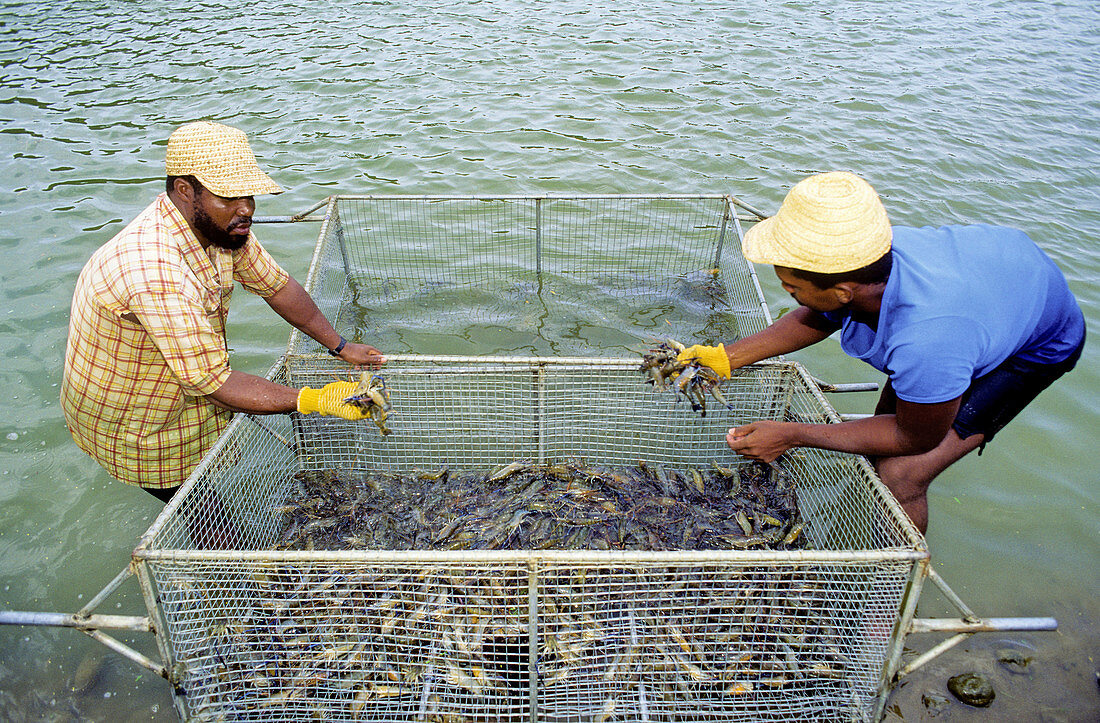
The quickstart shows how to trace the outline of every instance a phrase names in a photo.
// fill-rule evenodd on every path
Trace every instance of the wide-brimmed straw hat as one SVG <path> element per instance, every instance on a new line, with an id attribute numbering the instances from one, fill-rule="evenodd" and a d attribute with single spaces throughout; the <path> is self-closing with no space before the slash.
<path id="1" fill-rule="evenodd" d="M 169 136 L 165 160 L 167 176 L 195 176 L 205 188 L 216 195 L 229 198 L 282 193 L 282 189 L 260 169 L 244 132 L 238 129 L 218 123 L 200 121 L 182 125 Z"/>
<path id="2" fill-rule="evenodd" d="M 808 177 L 794 186 L 789 192 L 775 216 L 759 222 L 746 233 L 742 245 L 743 254 L 749 261 L 821 273 L 838 273 L 862 268 L 878 260 L 890 250 L 892 235 L 889 219 L 877 193 L 866 181 L 849 172 L 829 172 Z"/>

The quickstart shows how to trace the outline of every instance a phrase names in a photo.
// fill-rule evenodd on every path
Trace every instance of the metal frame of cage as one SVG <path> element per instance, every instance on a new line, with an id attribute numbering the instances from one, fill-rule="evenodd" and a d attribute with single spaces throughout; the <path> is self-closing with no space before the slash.
<path id="1" fill-rule="evenodd" d="M 496 293 L 519 294 L 546 304 L 577 293 L 596 294 L 601 280 L 628 285 L 597 298 L 600 305 L 633 304 L 648 292 L 659 295 L 687 277 L 704 278 L 719 292 L 699 312 L 723 317 L 729 325 L 710 331 L 728 341 L 763 329 L 772 321 L 754 269 L 739 252 L 742 224 L 760 220 L 764 215 L 730 195 L 640 194 L 636 195 L 441 196 L 335 196 L 295 217 L 263 220 L 278 221 L 309 218 L 320 221 L 320 231 L 305 285 L 336 329 L 350 339 L 364 336 L 347 314 L 350 300 L 358 307 L 369 296 L 382 308 L 418 292 L 489 287 Z M 290 358 L 324 351 L 314 341 L 295 330 L 287 347 Z M 601 357 L 616 356 L 622 352 L 583 346 L 566 355 Z M 699 329 L 668 327 L 644 335 L 652 337 L 698 334 Z M 433 297 L 423 303 L 443 309 L 447 302 Z M 642 292 L 638 288 L 651 280 L 657 284 Z M 705 320 L 692 317 L 691 323 L 705 325 Z"/>
<path id="2" fill-rule="evenodd" d="M 871 720 L 888 688 L 890 664 L 900 646 L 929 556 L 921 538 L 863 458 L 808 449 L 781 462 L 797 483 L 812 547 L 806 551 L 689 551 L 674 553 L 559 551 L 390 552 L 265 550 L 293 473 L 303 468 L 375 469 L 486 468 L 520 457 L 551 462 L 581 455 L 604 465 L 624 465 L 649 449 L 648 460 L 678 469 L 726 460 L 722 431 L 742 418 L 759 417 L 827 422 L 840 421 L 802 367 L 788 362 L 755 365 L 731 380 L 729 394 L 744 404 L 699 417 L 672 396 L 642 386 L 633 360 L 411 357 L 391 359 L 386 372 L 399 396 L 393 436 L 382 438 L 372 425 L 321 418 L 238 418 L 146 534 L 133 557 L 184 720 L 302 719 L 316 714 L 327 720 L 684 720 Z M 442 640 L 473 637 L 473 624 L 451 621 L 453 600 L 473 598 L 475 588 L 482 614 L 509 632 L 494 637 L 492 654 Z M 193 514 L 210 521 L 210 492 L 222 498 L 217 518 L 231 521 L 247 544 L 219 551 L 194 540 Z M 321 358 L 292 361 L 276 377 L 299 385 L 339 370 Z M 546 652 L 590 619 L 589 641 L 572 668 Z M 268 622 L 284 634 L 265 638 L 256 614 L 282 606 L 297 612 Z M 471 425 L 440 441 L 430 438 L 462 412 Z M 795 638 L 807 629 L 831 631 L 800 648 Z M 631 667 L 609 674 L 629 654 Z M 619 419 L 618 432 L 608 430 L 608 419 Z"/>
<path id="3" fill-rule="evenodd" d="M 212 666 L 227 648 L 211 645 L 210 634 L 238 632 L 241 611 L 225 601 L 259 600 L 241 592 L 260 582 L 271 586 L 273 571 L 313 569 L 318 589 L 334 589 L 333 575 L 354 575 L 365 566 L 386 566 L 391 574 L 433 577 L 441 584 L 455 584 L 438 574 L 442 569 L 476 572 L 511 570 L 508 580 L 524 597 L 500 593 L 517 616 L 509 629 L 519 637 L 505 650 L 509 666 L 507 708 L 480 708 L 517 720 L 667 720 L 660 676 L 675 676 L 676 720 L 684 719 L 681 695 L 691 691 L 697 719 L 785 720 L 794 717 L 821 720 L 876 720 L 881 717 L 892 683 L 979 631 L 1056 630 L 1057 622 L 1050 618 L 981 618 L 960 599 L 930 566 L 926 546 L 864 458 L 807 450 L 808 456 L 842 460 L 844 487 L 861 490 L 873 500 L 864 511 L 865 529 L 884 523 L 899 535 L 892 544 L 847 546 L 817 531 L 814 546 L 826 548 L 794 552 L 591 553 L 587 552 L 460 553 L 336 552 L 272 553 L 252 548 L 221 550 L 165 538 L 165 529 L 207 502 L 202 492 L 216 480 L 231 495 L 248 489 L 263 474 L 311 466 L 317 451 L 333 440 L 346 451 L 372 437 L 346 433 L 330 436 L 329 419 L 316 428 L 314 421 L 293 414 L 288 418 L 239 416 L 142 539 L 129 566 L 76 613 L 0 611 L 0 624 L 72 627 L 173 683 L 177 711 L 183 719 L 301 719 L 332 711 L 349 720 L 460 720 L 445 712 L 446 705 L 459 709 L 472 698 L 471 668 L 420 670 L 420 678 L 437 682 L 419 687 L 420 699 L 409 701 L 407 691 L 379 690 L 345 700 L 342 708 L 312 709 L 287 691 L 282 699 L 270 690 L 267 702 L 251 713 L 228 704 L 235 688 L 227 671 Z M 615 589 L 632 591 L 669 615 L 696 609 L 683 597 L 673 604 L 660 598 L 672 586 L 682 591 L 683 570 L 706 571 L 720 581 L 696 574 L 694 589 L 709 600 L 726 592 L 742 593 L 736 570 L 776 569 L 777 589 L 789 591 L 820 585 L 819 574 L 810 572 L 822 564 L 847 564 L 854 569 L 874 569 L 876 565 L 895 566 L 888 586 L 861 584 L 879 595 L 859 635 L 849 638 L 858 647 L 861 664 L 839 676 L 833 671 L 818 670 L 820 686 L 846 692 L 824 698 L 808 690 L 792 697 L 789 683 L 767 684 L 756 669 L 755 689 L 743 687 L 752 681 L 720 678 L 736 661 L 730 641 L 688 639 L 674 620 L 676 634 L 661 632 L 622 603 L 605 615 L 602 641 L 609 653 L 600 658 L 601 672 L 588 671 L 586 694 L 546 694 L 540 687 L 539 655 L 544 655 L 548 628 L 539 601 L 555 601 L 553 580 L 590 568 L 599 579 L 617 581 Z M 340 307 L 347 292 L 355 292 L 347 241 L 357 225 L 345 223 L 344 211 L 357 203 L 401 207 L 467 208 L 456 216 L 393 216 L 402 238 L 390 236 L 390 246 L 401 250 L 395 261 L 411 284 L 423 279 L 423 244 L 433 237 L 427 229 L 455 223 L 493 242 L 510 238 L 527 260 L 516 269 L 520 277 L 543 279 L 572 270 L 561 267 L 562 246 L 580 238 L 580 226 L 559 210 L 588 204 L 632 241 L 621 248 L 636 251 L 643 242 L 637 221 L 623 217 L 623 207 L 664 213 L 670 208 L 707 209 L 685 226 L 662 221 L 654 247 L 670 246 L 683 251 L 682 240 L 703 245 L 685 255 L 696 257 L 687 271 L 698 272 L 713 258 L 714 279 L 728 292 L 723 310 L 737 317 L 737 329 L 724 339 L 745 335 L 772 323 L 754 268 L 742 259 L 733 240 L 743 238 L 743 226 L 766 216 L 733 196 L 672 194 L 566 196 L 333 196 L 294 216 L 254 218 L 257 223 L 320 222 L 321 232 L 305 284 L 342 333 Z M 609 379 L 631 374 L 632 360 L 601 358 L 597 355 L 578 358 L 391 357 L 391 361 L 424 378 L 426 364 L 451 371 L 450 379 L 469 376 L 472 364 L 479 378 L 507 366 L 523 372 L 526 402 L 538 411 L 528 429 L 542 430 L 534 455 L 577 450 L 577 440 L 551 424 L 546 412 L 562 392 L 538 383 L 549 370 L 591 373 Z M 808 375 L 800 365 L 781 362 L 753 365 L 739 380 L 755 393 L 781 379 L 784 392 L 758 395 L 770 401 L 739 410 L 747 418 L 787 418 L 797 397 L 808 401 L 812 422 L 842 421 L 820 392 L 867 391 L 877 384 L 827 384 Z M 318 376 L 348 373 L 297 332 L 291 336 L 286 355 L 268 374 L 278 381 L 329 380 Z M 148 617 L 101 614 L 97 611 L 106 599 L 135 573 L 149 613 Z M 916 619 L 916 603 L 925 582 L 931 582 L 959 612 L 959 619 Z M 163 661 L 155 661 L 104 632 L 110 630 L 153 632 Z M 647 457 L 657 448 L 674 449 L 663 461 L 676 465 L 716 451 L 678 437 L 646 450 Z M 952 635 L 903 665 L 902 653 L 905 636 L 922 633 Z M 233 506 L 231 515 L 246 528 L 271 515 L 269 500 Z M 471 208 L 498 208 L 508 206 L 507 223 L 486 226 L 470 221 Z M 378 591 L 378 578 L 337 585 L 346 598 L 365 603 L 364 589 Z M 630 275 L 634 271 L 617 250 L 598 246 L 592 257 Z M 725 649 L 724 668 L 698 668 L 688 653 L 700 654 L 700 644 L 713 653 Z M 663 648 L 642 677 L 642 665 L 626 652 L 655 641 Z M 785 655 L 773 624 L 764 638 L 772 665 L 781 665 Z M 785 599 L 782 592 L 739 606 L 742 614 Z M 662 273 L 684 273 L 684 267 L 649 254 Z M 194 628 L 187 615 L 217 613 L 205 630 Z M 655 418 L 685 421 L 684 411 L 665 406 Z M 466 268 L 455 279 L 459 284 L 476 285 L 479 271 Z M 375 465 L 388 466 L 387 455 L 379 448 L 365 459 Z M 829 504 L 817 504 L 810 513 L 819 522 L 829 518 Z M 203 639 L 210 655 L 196 667 L 193 658 Z M 799 450 L 783 458 L 796 469 L 807 457 Z M 606 679 L 608 666 L 619 672 L 630 658 L 630 682 L 617 672 Z M 259 459 L 247 454 L 249 440 L 261 440 Z M 721 444 L 721 422 L 709 433 L 710 445 Z M 544 446 L 554 434 L 566 434 L 562 447 Z M 437 445 L 432 454 L 451 453 L 457 443 L 452 435 L 450 447 Z M 313 664 L 308 675 L 323 676 L 324 664 Z M 835 667 L 836 660 L 822 658 L 808 663 Z M 466 430 L 464 440 L 485 432 L 475 426 Z M 300 576 L 295 585 L 309 591 L 308 576 Z M 710 423 L 730 421 L 722 412 L 711 417 Z M 312 619 L 310 628 L 324 627 L 325 617 Z M 367 637 L 380 631 L 363 628 L 357 631 Z M 713 697 L 719 680 L 725 697 Z M 606 416 L 594 415 L 604 425 L 613 422 Z M 243 690 L 257 683 L 238 680 Z M 788 621 L 805 613 L 788 611 Z M 228 519 L 229 512 L 219 511 L 214 517 Z M 816 597 L 818 610 L 830 609 Z M 526 695 L 515 694 L 526 681 Z M 340 695 L 330 690 L 329 704 Z M 308 633 L 299 628 L 292 640 Z M 807 418 L 805 406 L 795 417 Z M 439 707 L 445 691 L 448 703 Z M 638 454 L 636 446 L 626 456 Z"/>

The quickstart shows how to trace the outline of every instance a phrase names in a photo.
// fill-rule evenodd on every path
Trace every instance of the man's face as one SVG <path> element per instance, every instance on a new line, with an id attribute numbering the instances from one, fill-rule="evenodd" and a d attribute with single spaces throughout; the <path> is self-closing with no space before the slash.
<path id="1" fill-rule="evenodd" d="M 228 250 L 236 250 L 242 247 L 248 240 L 252 216 L 255 210 L 254 197 L 250 196 L 231 198 L 220 197 L 203 188 L 194 196 L 192 203 L 192 215 L 191 224 L 201 237 L 216 247 Z"/>
<path id="2" fill-rule="evenodd" d="M 814 311 L 821 312 L 835 311 L 844 307 L 851 301 L 851 296 L 841 285 L 823 289 L 809 281 L 793 274 L 788 267 L 775 266 L 774 270 L 784 290 L 788 292 L 800 305 L 805 306 Z"/>

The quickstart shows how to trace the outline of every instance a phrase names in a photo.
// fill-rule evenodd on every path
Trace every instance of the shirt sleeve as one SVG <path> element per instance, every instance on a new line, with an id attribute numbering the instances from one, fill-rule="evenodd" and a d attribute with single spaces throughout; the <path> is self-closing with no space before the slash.
<path id="1" fill-rule="evenodd" d="M 234 255 L 233 273 L 235 279 L 246 289 L 264 298 L 269 297 L 283 288 L 289 280 L 289 274 L 283 269 L 278 264 L 254 236 L 250 234 L 248 242 Z"/>
<path id="2" fill-rule="evenodd" d="M 167 365 L 186 393 L 192 396 L 206 395 L 217 391 L 229 377 L 230 370 L 224 336 L 216 332 L 208 319 L 201 303 L 194 303 L 184 295 L 144 291 L 131 296 L 130 306 L 164 358 Z"/>
<path id="3" fill-rule="evenodd" d="M 948 401 L 962 395 L 971 385 L 982 349 L 987 342 L 985 331 L 971 320 L 958 317 L 940 317 L 910 325 L 902 336 L 895 340 L 886 358 L 886 370 L 898 398 L 908 402 L 932 404 Z"/>

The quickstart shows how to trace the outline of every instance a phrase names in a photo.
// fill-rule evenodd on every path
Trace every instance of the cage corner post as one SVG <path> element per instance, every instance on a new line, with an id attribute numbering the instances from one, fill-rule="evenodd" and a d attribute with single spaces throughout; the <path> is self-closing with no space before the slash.
<path id="1" fill-rule="evenodd" d="M 188 720 L 185 700 L 186 692 L 177 678 L 165 618 L 160 612 L 154 583 L 148 561 L 143 554 L 143 547 L 148 543 L 143 541 L 143 545 L 135 550 L 131 566 L 137 578 L 140 591 L 145 602 L 158 651 L 164 664 L 163 676 L 172 686 L 172 701 L 180 720 Z"/>

